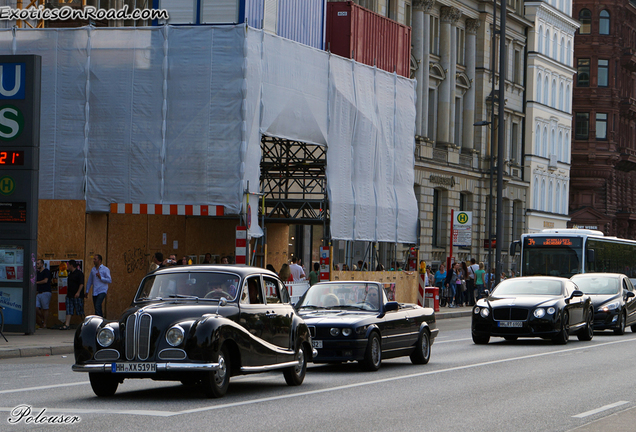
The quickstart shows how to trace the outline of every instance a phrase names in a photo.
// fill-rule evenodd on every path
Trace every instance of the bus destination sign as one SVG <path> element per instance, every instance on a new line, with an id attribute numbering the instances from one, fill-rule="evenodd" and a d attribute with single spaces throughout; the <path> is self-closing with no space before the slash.
<path id="1" fill-rule="evenodd" d="M 531 237 L 525 239 L 524 244 L 525 247 L 564 247 L 577 247 L 577 248 L 582 246 L 582 239 L 577 237 Z"/>

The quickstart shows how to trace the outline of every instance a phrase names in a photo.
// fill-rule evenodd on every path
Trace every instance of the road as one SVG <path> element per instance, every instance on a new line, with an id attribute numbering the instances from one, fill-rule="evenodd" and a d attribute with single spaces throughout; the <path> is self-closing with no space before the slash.
<path id="1" fill-rule="evenodd" d="M 360 372 L 355 364 L 336 366 L 315 365 L 310 368 L 302 387 L 287 387 L 280 372 L 232 378 L 227 396 L 221 400 L 205 399 L 199 389 L 178 384 L 145 380 L 126 380 L 113 398 L 101 399 L 94 396 L 85 374 L 71 372 L 72 356 L 56 356 L 0 360 L 0 430 L 80 430 L 85 431 L 144 430 L 239 430 L 374 431 L 378 430 L 461 431 L 572 431 L 633 430 L 636 417 L 635 375 L 631 373 L 633 353 L 636 348 L 636 332 L 615 337 L 611 332 L 596 333 L 592 342 L 579 342 L 574 336 L 566 346 L 557 346 L 543 340 L 523 339 L 513 343 L 494 338 L 487 346 L 475 346 L 470 338 L 469 317 L 439 321 L 440 335 L 433 346 L 431 362 L 423 366 L 412 365 L 407 358 L 384 361 L 379 372 Z M 25 419 L 11 426 L 6 422 L 16 416 L 11 414 L 20 405 L 30 406 L 33 417 L 45 409 L 43 416 L 77 416 L 81 422 L 59 426 L 26 424 Z"/>

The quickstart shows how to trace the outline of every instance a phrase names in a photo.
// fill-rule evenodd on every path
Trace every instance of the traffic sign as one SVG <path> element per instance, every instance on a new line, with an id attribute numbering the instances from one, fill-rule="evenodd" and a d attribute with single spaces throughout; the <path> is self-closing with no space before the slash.
<path id="1" fill-rule="evenodd" d="M 0 177 L 0 194 L 7 196 L 11 195 L 15 191 L 16 183 L 14 179 L 12 177 L 8 176 L 4 176 Z"/>

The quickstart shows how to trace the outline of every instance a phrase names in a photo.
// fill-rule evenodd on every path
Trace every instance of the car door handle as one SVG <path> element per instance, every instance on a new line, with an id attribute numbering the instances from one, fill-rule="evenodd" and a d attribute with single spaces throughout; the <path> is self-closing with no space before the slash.
<path id="1" fill-rule="evenodd" d="M 273 318 L 277 316 L 277 314 L 276 313 L 272 313 L 266 312 L 265 316 L 271 318 Z"/>

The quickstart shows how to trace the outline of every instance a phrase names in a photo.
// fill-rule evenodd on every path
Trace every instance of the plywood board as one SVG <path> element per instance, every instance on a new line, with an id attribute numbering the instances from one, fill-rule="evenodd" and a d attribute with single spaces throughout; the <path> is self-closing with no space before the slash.
<path id="1" fill-rule="evenodd" d="M 235 253 L 235 228 L 239 223 L 238 219 L 226 219 L 195 217 L 188 217 L 186 220 L 186 238 L 187 250 L 183 251 L 187 255 L 204 255 L 207 253 L 221 257 L 227 256 L 234 257 Z"/>
<path id="2" fill-rule="evenodd" d="M 54 257 L 59 259 L 66 258 L 83 259 L 85 251 L 85 200 L 39 200 L 38 219 L 38 258 L 49 259 Z"/>
<path id="3" fill-rule="evenodd" d="M 289 226 L 286 224 L 277 224 L 274 223 L 270 224 L 266 224 L 267 232 L 267 263 L 273 265 L 278 273 L 283 263 L 288 263 Z"/>

